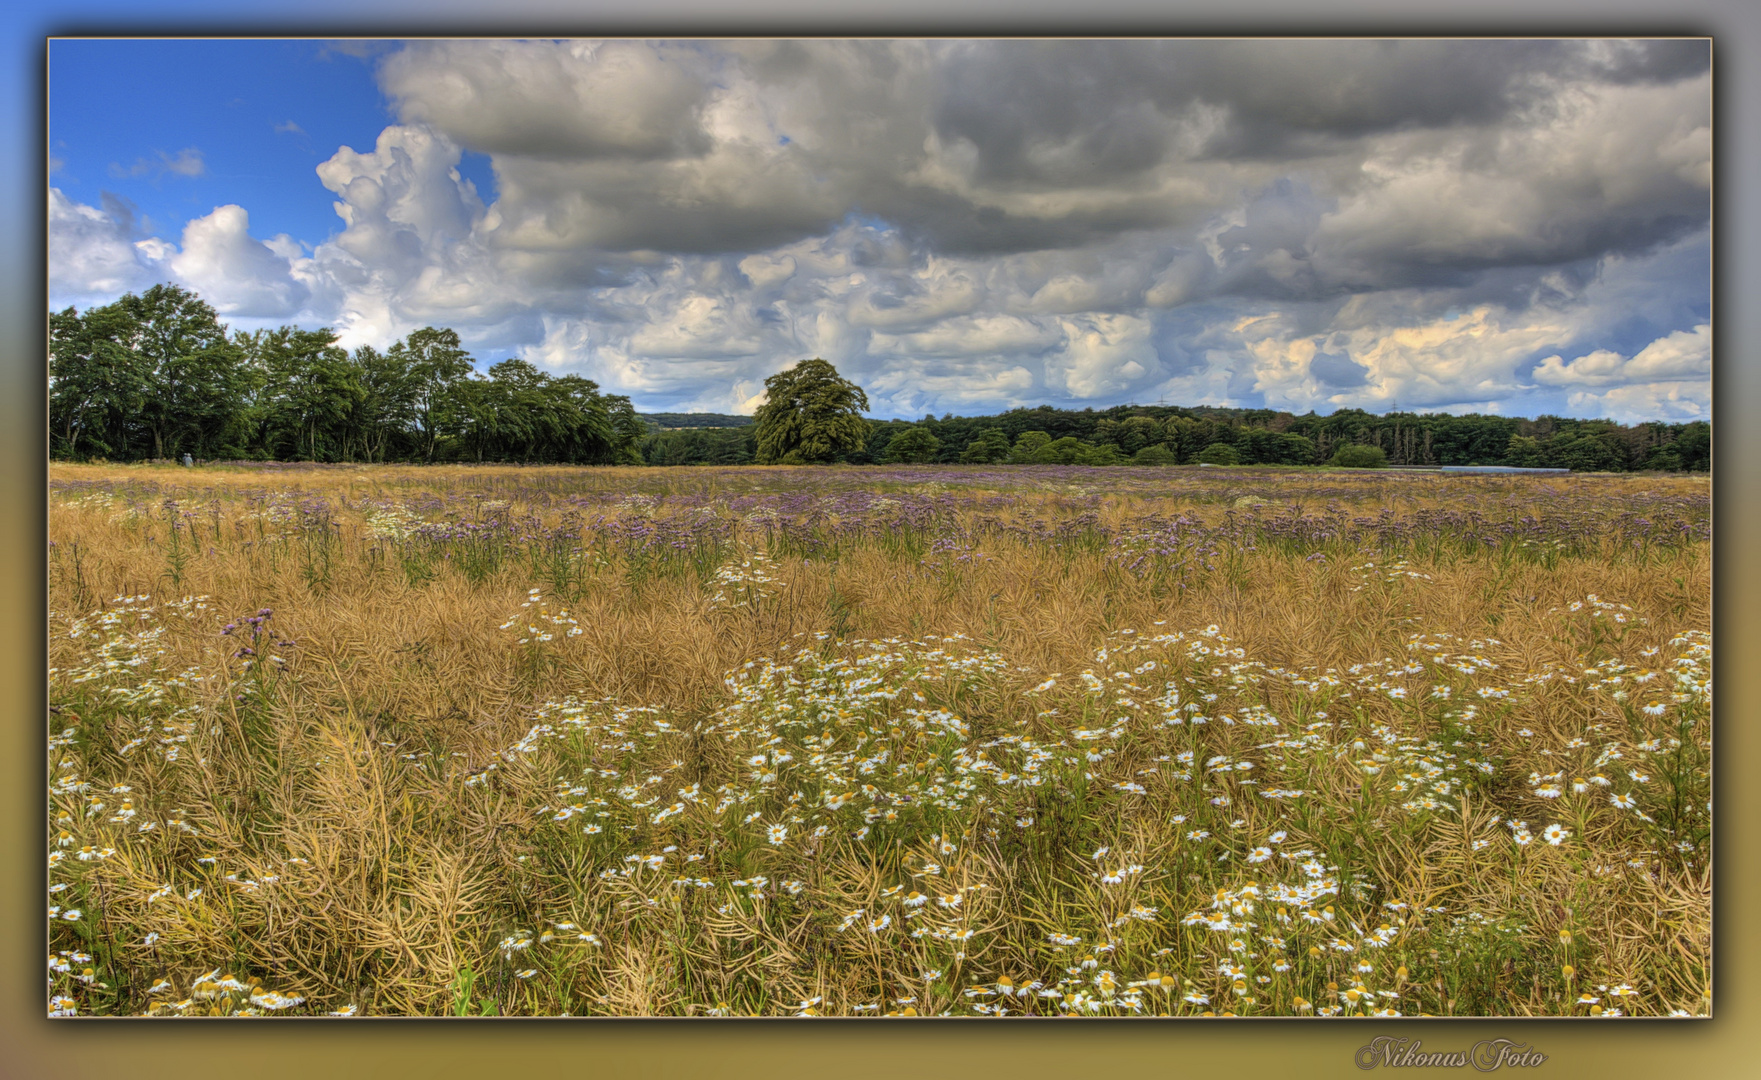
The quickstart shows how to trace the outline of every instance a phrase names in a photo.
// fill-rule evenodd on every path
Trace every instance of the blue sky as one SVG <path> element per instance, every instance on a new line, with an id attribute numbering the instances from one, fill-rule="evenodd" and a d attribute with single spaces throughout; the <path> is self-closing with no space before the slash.
<path id="1" fill-rule="evenodd" d="M 227 202 L 249 207 L 254 231 L 321 240 L 340 224 L 313 170 L 340 145 L 369 146 L 392 118 L 375 82 L 370 57 L 348 54 L 321 42 L 209 40 L 154 41 L 66 40 L 51 43 L 49 70 L 50 147 L 53 184 L 94 204 L 105 190 L 129 200 L 155 227 L 177 231 L 188 220 Z M 193 147 L 199 152 L 200 173 L 167 169 L 166 161 Z"/>
<path id="2" fill-rule="evenodd" d="M 518 354 L 554 372 L 577 371 L 646 408 L 751 411 L 767 374 L 818 354 L 867 387 L 877 415 L 972 413 L 1045 403 L 1077 407 L 1160 401 L 1330 411 L 1340 406 L 1689 420 L 1710 415 L 1710 83 L 1704 42 L 1165 42 L 118 41 L 63 40 L 52 45 L 49 75 L 50 306 L 89 306 L 167 280 L 195 289 L 241 329 L 292 323 L 336 328 L 345 344 L 384 344 L 422 325 L 453 325 L 483 363 Z"/>

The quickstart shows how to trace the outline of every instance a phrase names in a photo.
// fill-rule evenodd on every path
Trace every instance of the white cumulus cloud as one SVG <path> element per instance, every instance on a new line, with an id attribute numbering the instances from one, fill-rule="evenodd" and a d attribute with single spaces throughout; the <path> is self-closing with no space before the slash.
<path id="1" fill-rule="evenodd" d="M 268 244 L 250 236 L 248 212 L 239 205 L 226 205 L 188 223 L 183 231 L 181 250 L 167 259 L 167 264 L 178 281 L 195 291 L 221 314 L 263 318 L 285 318 L 303 311 L 311 290 L 293 275 L 293 261 L 298 258 L 298 244 L 285 235 Z"/>
<path id="2" fill-rule="evenodd" d="M 157 265 L 166 253 L 162 242 L 136 241 L 131 235 L 132 219 L 121 206 L 114 208 L 124 217 L 69 199 L 59 188 L 49 189 L 49 289 L 52 306 L 110 297 L 148 287 L 161 278 Z"/>
<path id="3" fill-rule="evenodd" d="M 1699 381 L 1709 377 L 1711 370 L 1711 326 L 1702 323 L 1691 331 L 1676 331 L 1651 343 L 1630 358 L 1609 350 L 1597 350 L 1567 362 L 1557 355 L 1546 357 L 1534 370 L 1532 377 L 1538 383 L 1567 387 L 1596 387 L 1656 382 Z"/>

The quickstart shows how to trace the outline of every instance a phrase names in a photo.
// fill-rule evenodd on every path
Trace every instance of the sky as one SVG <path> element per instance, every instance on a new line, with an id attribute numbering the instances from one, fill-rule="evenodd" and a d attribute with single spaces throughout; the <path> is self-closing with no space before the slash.
<path id="1" fill-rule="evenodd" d="M 48 66 L 49 306 L 86 308 L 165 280 L 197 291 L 232 327 L 330 326 L 344 345 L 384 345 L 426 324 L 456 328 L 481 365 L 518 355 L 553 373 L 581 373 L 646 410 L 753 411 L 769 374 L 819 355 L 867 390 L 873 416 L 971 415 L 1027 405 L 1207 404 L 1328 413 L 1341 407 L 1675 421 L 1710 418 L 1711 80 L 1705 40 L 748 40 L 52 41 Z"/>

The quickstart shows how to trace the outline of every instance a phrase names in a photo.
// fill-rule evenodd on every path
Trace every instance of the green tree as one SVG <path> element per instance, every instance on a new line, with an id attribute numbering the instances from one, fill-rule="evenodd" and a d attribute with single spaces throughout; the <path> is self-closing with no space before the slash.
<path id="1" fill-rule="evenodd" d="M 1193 461 L 1202 449 L 1217 441 L 1217 424 L 1191 417 L 1181 416 L 1166 423 L 1167 443 L 1181 461 Z"/>
<path id="2" fill-rule="evenodd" d="M 531 419 L 513 400 L 512 388 L 490 377 L 467 377 L 448 387 L 435 418 L 437 454 L 440 436 L 448 437 L 449 454 L 459 454 L 477 462 L 502 459 L 510 447 L 516 455 L 531 442 Z"/>
<path id="3" fill-rule="evenodd" d="M 1278 436 L 1276 461 L 1281 464 L 1302 465 L 1313 464 L 1316 459 L 1316 447 L 1313 441 L 1303 435 L 1286 432 Z"/>
<path id="4" fill-rule="evenodd" d="M 1006 460 L 1009 456 L 1010 446 L 1007 435 L 999 428 L 985 428 L 975 439 L 970 442 L 961 454 L 961 461 L 966 463 L 989 464 Z"/>
<path id="5" fill-rule="evenodd" d="M 1139 415 L 1127 418 L 1119 426 L 1117 442 L 1123 452 L 1128 455 L 1134 455 L 1143 448 L 1162 442 L 1165 436 L 1163 426 L 1155 417 Z"/>
<path id="6" fill-rule="evenodd" d="M 1087 443 L 1079 443 L 1073 456 L 1073 463 L 1086 466 L 1111 466 L 1120 464 L 1125 460 L 1116 444 L 1112 443 L 1091 444 Z"/>
<path id="7" fill-rule="evenodd" d="M 448 394 L 470 375 L 473 369 L 471 357 L 461 346 L 459 337 L 454 330 L 427 327 L 413 332 L 405 339 L 394 344 L 390 350 L 409 374 L 411 382 L 411 413 L 414 424 L 418 454 L 424 460 L 433 462 L 441 437 L 445 432 L 449 413 Z"/>
<path id="8" fill-rule="evenodd" d="M 888 463 L 925 463 L 931 461 L 940 448 L 941 443 L 928 429 L 914 425 L 897 434 L 887 445 L 882 460 Z"/>
<path id="9" fill-rule="evenodd" d="M 1153 444 L 1142 448 L 1133 455 L 1131 463 L 1135 465 L 1158 466 L 1174 465 L 1178 462 L 1175 454 L 1164 444 Z"/>
<path id="10" fill-rule="evenodd" d="M 1674 446 L 1682 468 L 1692 471 L 1710 471 L 1712 462 L 1711 426 L 1703 421 L 1695 421 L 1684 425 L 1680 433 L 1674 440 Z"/>
<path id="11" fill-rule="evenodd" d="M 334 344 L 336 335 L 330 329 L 306 330 L 285 326 L 273 331 L 261 331 L 252 337 L 252 351 L 263 380 L 260 409 L 265 441 L 279 456 L 315 461 L 335 460 L 348 454 L 349 420 L 365 396 L 356 367 L 345 350 Z"/>
<path id="12" fill-rule="evenodd" d="M 1052 443 L 1051 435 L 1043 430 L 1031 430 L 1020 433 L 1010 453 L 1008 460 L 1012 463 L 1022 464 L 1036 462 L 1037 456 Z"/>
<path id="13" fill-rule="evenodd" d="M 407 365 L 407 354 L 382 353 L 370 346 L 357 347 L 352 359 L 361 391 L 349 421 L 351 439 L 360 446 L 362 458 L 370 462 L 383 462 L 409 431 L 414 419 L 414 378 Z"/>
<path id="14" fill-rule="evenodd" d="M 486 376 L 462 379 L 447 391 L 438 428 L 456 441 L 456 449 L 476 461 L 563 462 L 587 464 L 642 463 L 638 443 L 648 433 L 626 397 L 601 395 L 596 384 L 577 375 L 551 376 L 524 359 L 511 358 L 492 365 Z"/>
<path id="15" fill-rule="evenodd" d="M 1615 455 L 1603 440 L 1594 436 L 1582 435 L 1562 439 L 1556 438 L 1549 443 L 1546 452 L 1546 457 L 1550 466 L 1568 468 L 1574 471 L 1611 471 L 1615 466 Z"/>
<path id="16" fill-rule="evenodd" d="M 1251 464 L 1275 464 L 1280 462 L 1280 435 L 1263 428 L 1251 427 L 1242 427 L 1237 433 L 1237 438 L 1233 445 L 1241 455 L 1244 462 Z"/>
<path id="17" fill-rule="evenodd" d="M 1035 452 L 1032 461 L 1041 464 L 1073 464 L 1085 444 L 1073 436 L 1066 436 L 1052 441 Z"/>
<path id="18" fill-rule="evenodd" d="M 59 453 L 165 458 L 187 452 L 206 457 L 235 447 L 245 438 L 251 377 L 244 354 L 210 306 L 178 286 L 158 285 L 139 296 L 130 293 L 109 306 L 91 309 L 82 317 L 71 308 L 51 316 L 51 426 Z"/>
<path id="19" fill-rule="evenodd" d="M 1541 443 L 1533 437 L 1513 433 L 1508 439 L 1502 459 L 1499 464 L 1523 468 L 1544 467 L 1545 461 Z"/>
<path id="20" fill-rule="evenodd" d="M 871 424 L 860 414 L 869 407 L 864 390 L 840 376 L 831 363 L 814 357 L 766 379 L 766 400 L 754 413 L 757 432 L 757 461 L 761 464 L 828 463 L 865 447 Z"/>
<path id="21" fill-rule="evenodd" d="M 50 429 L 52 452 L 58 456 L 132 458 L 131 429 L 136 424 L 147 388 L 147 378 L 133 345 L 136 323 L 132 314 L 121 303 L 90 309 L 82 316 L 71 307 L 50 317 Z"/>
<path id="22" fill-rule="evenodd" d="M 1216 442 L 1206 446 L 1197 453 L 1195 460 L 1201 464 L 1222 465 L 1237 465 L 1241 463 L 1241 456 L 1234 446 L 1226 443 Z"/>
<path id="23" fill-rule="evenodd" d="M 1387 464 L 1387 453 L 1380 447 L 1353 443 L 1340 446 L 1329 460 L 1328 464 L 1336 467 L 1357 468 L 1384 468 Z"/>
<path id="24" fill-rule="evenodd" d="M 747 426 L 739 428 L 697 428 L 656 432 L 644 436 L 640 445 L 643 462 L 650 465 L 695 465 L 699 464 L 736 465 L 750 464 L 752 459 L 747 446 L 747 436 L 751 429 Z"/>
<path id="25" fill-rule="evenodd" d="M 1673 443 L 1654 448 L 1643 462 L 1641 467 L 1646 470 L 1661 471 L 1681 471 L 1683 467 L 1680 457 Z"/>
<path id="26" fill-rule="evenodd" d="M 212 308 L 193 293 L 173 285 L 156 285 L 140 296 L 126 296 L 120 301 L 137 323 L 134 345 L 145 384 L 139 419 L 149 438 L 152 458 L 172 457 L 186 451 L 206 455 L 242 418 L 246 385 L 245 358 Z"/>
<path id="27" fill-rule="evenodd" d="M 643 458 L 639 448 L 639 443 L 646 433 L 645 426 L 637 415 L 629 398 L 622 395 L 607 395 L 602 398 L 608 419 L 609 434 L 608 447 L 601 453 L 608 453 L 611 463 L 638 465 L 643 464 Z"/>

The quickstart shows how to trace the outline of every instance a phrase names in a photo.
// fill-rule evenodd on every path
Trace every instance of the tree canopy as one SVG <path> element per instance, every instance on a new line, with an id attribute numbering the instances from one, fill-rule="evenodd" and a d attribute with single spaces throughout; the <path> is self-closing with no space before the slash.
<path id="1" fill-rule="evenodd" d="M 912 426 L 897 434 L 888 444 L 882 460 L 889 463 L 925 463 L 931 461 L 940 447 L 940 441 L 924 428 Z"/>
<path id="2" fill-rule="evenodd" d="M 1328 461 L 1329 465 L 1338 467 L 1359 468 L 1384 468 L 1387 464 L 1387 453 L 1379 447 L 1357 444 L 1347 444 L 1339 448 Z"/>
<path id="3" fill-rule="evenodd" d="M 637 444 L 647 433 L 626 397 L 601 394 L 596 384 L 577 375 L 552 376 L 520 358 L 504 360 L 481 375 L 454 330 L 427 326 L 381 351 L 366 345 L 346 352 L 332 330 L 289 327 L 230 335 L 211 307 L 187 290 L 163 285 L 81 313 L 71 308 L 50 315 L 50 396 L 51 452 L 58 457 L 135 460 L 179 457 L 332 461 L 506 461 L 592 464 L 641 463 Z"/>
<path id="4" fill-rule="evenodd" d="M 240 417 L 254 380 L 240 342 L 231 339 L 212 308 L 193 293 L 171 285 L 157 285 L 139 297 L 132 294 L 80 316 L 71 308 L 50 317 L 51 434 L 59 453 L 77 456 L 171 456 L 184 451 L 208 455 L 238 444 L 244 436 Z"/>
<path id="5" fill-rule="evenodd" d="M 865 447 L 871 426 L 861 413 L 868 408 L 868 399 L 862 388 L 841 377 L 831 363 L 814 357 L 766 379 L 767 400 L 756 410 L 757 460 L 759 464 L 799 464 L 826 463 L 839 460 Z"/>

